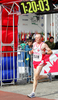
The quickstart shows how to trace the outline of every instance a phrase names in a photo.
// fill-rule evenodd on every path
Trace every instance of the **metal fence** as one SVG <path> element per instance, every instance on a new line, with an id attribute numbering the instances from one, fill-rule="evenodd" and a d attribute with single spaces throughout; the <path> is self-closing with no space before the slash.
<path id="1" fill-rule="evenodd" d="M 31 55 L 30 59 L 28 56 L 29 55 L 28 52 L 24 51 L 26 50 L 19 50 L 17 51 L 13 51 L 15 52 L 11 51 L 5 52 L 0 53 L 0 80 L 1 86 L 5 84 L 15 84 L 18 80 L 22 80 L 25 79 L 29 82 L 31 80 L 33 80 L 33 68 L 32 64 L 33 66 L 32 61 L 33 57 L 32 59 L 33 56 Z M 27 52 L 27 56 L 26 55 Z"/>
<path id="2" fill-rule="evenodd" d="M 22 80 L 26 79 L 27 81 L 28 82 L 33 81 L 33 75 L 34 77 L 33 72 L 33 55 L 30 56 L 28 52 L 27 51 L 18 49 L 17 51 L 10 51 L 4 52 L 0 52 L 0 80 L 1 86 L 7 84 L 14 84 L 20 80 Z M 57 65 L 58 63 L 57 56 L 54 54 L 58 54 L 58 50 L 54 51 L 53 52 L 53 53 L 50 58 L 51 63 L 53 64 L 53 61 L 55 61 Z M 48 73 L 45 73 L 44 74 L 44 70 L 46 70 L 46 72 L 48 72 L 52 69 L 49 68 L 50 64 L 49 62 L 48 65 L 44 66 L 42 71 L 41 74 L 43 75 Z M 54 69 L 51 71 L 52 75 L 58 75 L 58 72 L 54 72 L 56 71 L 52 72 Z M 57 70 L 57 66 L 55 64 L 52 66 L 56 66 L 54 68 L 56 67 Z"/>
<path id="3" fill-rule="evenodd" d="M 27 82 L 30 82 L 30 79 L 32 81 L 33 80 L 33 64 L 32 63 L 33 62 L 33 55 L 31 55 L 31 56 L 29 55 L 29 53 L 24 50 L 19 50 L 17 51 L 17 66 L 18 66 L 18 71 L 17 72 L 18 72 L 18 75 L 17 75 L 18 76 L 17 79 L 27 79 Z M 30 57 L 29 56 L 30 56 Z"/>

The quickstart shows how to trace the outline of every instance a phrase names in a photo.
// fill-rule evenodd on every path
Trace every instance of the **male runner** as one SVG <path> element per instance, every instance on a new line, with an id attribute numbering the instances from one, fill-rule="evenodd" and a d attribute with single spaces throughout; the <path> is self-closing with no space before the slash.
<path id="1" fill-rule="evenodd" d="M 36 34 L 35 39 L 36 42 L 33 43 L 33 48 L 30 52 L 29 50 L 29 54 L 32 54 L 33 52 L 33 60 L 34 74 L 34 78 L 33 87 L 33 91 L 30 93 L 32 94 L 26 95 L 31 98 L 35 97 L 35 92 L 37 85 L 37 81 L 41 79 L 47 78 L 51 79 L 49 80 L 52 81 L 52 78 L 50 73 L 49 73 L 46 75 L 40 75 L 40 73 L 44 65 L 44 58 L 45 54 L 49 54 L 48 55 L 52 54 L 52 51 L 51 50 L 46 43 L 42 42 L 42 38 L 41 34 Z M 46 53 L 46 51 L 47 51 L 47 52 Z"/>

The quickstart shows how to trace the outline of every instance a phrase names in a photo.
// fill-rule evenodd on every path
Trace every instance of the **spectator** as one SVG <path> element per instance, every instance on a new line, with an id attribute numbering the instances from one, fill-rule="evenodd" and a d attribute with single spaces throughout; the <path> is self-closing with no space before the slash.
<path id="1" fill-rule="evenodd" d="M 54 38 L 55 37 L 51 36 L 48 41 L 44 42 L 49 46 L 50 49 L 54 49 L 55 47 Z"/>
<path id="2" fill-rule="evenodd" d="M 29 38 L 30 39 L 35 39 L 35 33 L 32 33 Z"/>
<path id="3" fill-rule="evenodd" d="M 25 62 L 27 66 L 28 64 L 29 68 L 29 76 L 27 76 L 31 78 L 31 55 L 29 55 L 29 51 L 32 50 L 32 45 L 33 41 L 29 39 L 28 42 L 28 43 L 25 48 L 26 53 L 25 54 Z M 27 81 L 29 81 L 28 79 Z"/>
<path id="4" fill-rule="evenodd" d="M 20 47 L 21 45 L 22 50 L 24 50 L 26 45 L 24 42 L 25 41 L 21 41 Z"/>
<path id="5" fill-rule="evenodd" d="M 58 49 L 58 40 L 55 44 L 55 48 L 53 49 Z"/>

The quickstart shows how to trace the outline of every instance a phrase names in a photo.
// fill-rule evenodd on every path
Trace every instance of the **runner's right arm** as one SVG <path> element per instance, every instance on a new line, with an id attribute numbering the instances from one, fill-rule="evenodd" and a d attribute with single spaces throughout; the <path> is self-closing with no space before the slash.
<path id="1" fill-rule="evenodd" d="M 33 55 L 33 49 L 31 51 L 29 51 L 30 56 L 32 53 Z M 33 47 L 34 48 L 36 42 L 34 42 L 33 45 Z"/>

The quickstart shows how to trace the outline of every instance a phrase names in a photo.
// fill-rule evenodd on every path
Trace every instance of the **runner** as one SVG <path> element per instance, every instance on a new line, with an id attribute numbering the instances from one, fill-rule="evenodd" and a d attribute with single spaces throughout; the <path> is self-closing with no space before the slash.
<path id="1" fill-rule="evenodd" d="M 49 73 L 46 75 L 40 75 L 40 73 L 44 65 L 44 58 L 45 54 L 49 54 L 48 55 L 52 54 L 52 52 L 50 48 L 49 49 L 48 45 L 41 41 L 42 39 L 42 38 L 41 34 L 36 34 L 35 39 L 36 42 L 33 43 L 33 49 L 30 51 L 29 52 L 30 56 L 33 52 L 33 60 L 34 74 L 34 78 L 33 87 L 33 91 L 30 93 L 32 94 L 26 95 L 31 98 L 35 97 L 35 92 L 37 85 L 38 80 L 46 78 L 47 78 L 51 79 L 49 80 L 52 81 L 51 73 Z M 46 51 L 47 51 L 47 52 L 46 53 Z"/>

